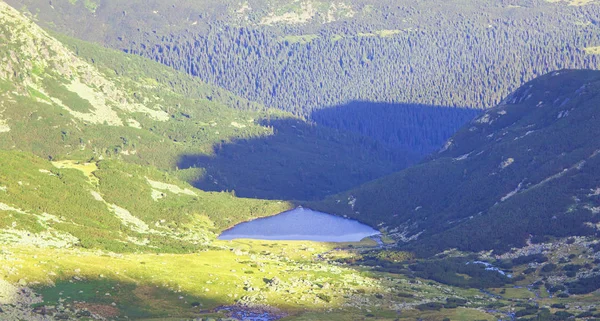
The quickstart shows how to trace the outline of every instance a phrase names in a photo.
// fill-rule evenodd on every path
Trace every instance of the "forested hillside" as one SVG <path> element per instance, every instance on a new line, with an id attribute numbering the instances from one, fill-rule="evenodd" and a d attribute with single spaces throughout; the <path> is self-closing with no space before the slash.
<path id="1" fill-rule="evenodd" d="M 22 17 L 3 2 L 0 30 L 0 58 L 5 62 L 0 65 L 0 148 L 27 151 L 45 159 L 93 161 L 111 158 L 159 168 L 208 190 L 234 192 L 240 196 L 277 199 L 316 199 L 331 193 L 338 192 L 405 167 L 417 159 L 414 154 L 400 150 L 393 150 L 367 137 L 334 129 L 317 127 L 288 113 L 270 109 L 203 82 L 199 79 L 141 57 L 129 55 L 66 37 L 59 37 L 61 42 Z"/>
<path id="2" fill-rule="evenodd" d="M 598 52 L 600 29 L 599 22 L 600 5 L 591 1 L 573 4 L 568 2 L 526 1 L 379 1 L 375 2 L 359 0 L 341 2 L 313 0 L 298 2 L 268 0 L 207 2 L 182 1 L 174 5 L 159 1 L 123 1 L 105 0 L 72 1 L 8 0 L 15 7 L 30 13 L 44 26 L 81 38 L 98 42 L 110 47 L 150 58 L 227 89 L 247 99 L 309 118 L 313 116 L 319 123 L 365 133 L 353 121 L 344 119 L 349 113 L 315 112 L 358 101 L 416 105 L 414 109 L 402 107 L 395 115 L 416 131 L 391 136 L 385 125 L 371 129 L 371 136 L 399 148 L 407 146 L 435 146 L 413 150 L 422 153 L 438 147 L 447 137 L 438 133 L 449 132 L 469 120 L 470 112 L 446 125 L 447 116 L 441 108 L 429 112 L 439 127 L 432 128 L 422 123 L 407 123 L 412 119 L 418 119 L 418 105 L 465 107 L 480 109 L 494 106 L 505 96 L 527 81 L 550 71 L 565 68 L 599 68 Z M 379 113 L 362 116 L 365 124 L 380 124 Z M 423 132 L 438 132 L 426 137 L 421 136 Z"/>
<path id="3" fill-rule="evenodd" d="M 500 105 L 487 111 L 460 130 L 439 153 L 431 155 L 427 161 L 394 174 L 341 194 L 328 197 L 326 201 L 310 205 L 321 210 L 350 216 L 386 230 L 395 237 L 422 254 L 433 254 L 451 248 L 477 252 L 485 250 L 507 251 L 514 247 L 522 247 L 529 241 L 536 243 L 574 235 L 597 235 L 600 218 L 600 136 L 599 117 L 600 72 L 561 70 L 535 79 L 508 96 Z"/>
<path id="4" fill-rule="evenodd" d="M 424 155 L 437 150 L 448 138 L 455 134 L 458 129 L 481 113 L 481 110 L 466 108 L 433 106 L 417 104 L 405 104 L 379 103 L 364 101 L 353 101 L 346 104 L 330 108 L 314 110 L 311 114 L 311 118 L 319 125 L 358 133 L 365 136 L 370 137 L 387 146 L 413 152 L 419 155 Z"/>

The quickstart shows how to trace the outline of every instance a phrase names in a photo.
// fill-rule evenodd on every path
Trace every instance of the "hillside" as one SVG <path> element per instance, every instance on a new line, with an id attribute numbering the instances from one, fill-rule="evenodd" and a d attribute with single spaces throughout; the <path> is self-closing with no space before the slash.
<path id="1" fill-rule="evenodd" d="M 11 5 L 29 14 L 45 27 L 79 38 L 152 59 L 227 89 L 247 99 L 312 119 L 325 126 L 329 125 L 364 134 L 363 128 L 372 123 L 376 124 L 372 137 L 395 147 L 436 145 L 432 148 L 411 150 L 421 155 L 429 153 L 448 138 L 422 134 L 441 130 L 430 123 L 410 122 L 406 126 L 417 133 L 389 132 L 376 116 L 363 115 L 364 123 L 357 124 L 338 109 L 359 100 L 367 108 L 378 108 L 373 103 L 397 104 L 413 108 L 398 108 L 398 119 L 418 120 L 420 107 L 425 106 L 484 109 L 495 106 L 507 95 L 529 80 L 555 70 L 569 68 L 598 69 L 599 23 L 600 4 L 596 1 L 508 1 L 504 0 L 446 1 L 328 1 L 316 0 L 294 1 L 266 0 L 242 1 L 179 1 L 176 5 L 162 1 L 134 1 L 94 0 L 80 1 L 58 0 L 8 0 Z M 434 124 L 441 124 L 442 132 L 453 131 L 472 118 L 472 112 L 451 121 L 442 107 L 433 112 Z"/>
<path id="2" fill-rule="evenodd" d="M 22 152 L 0 151 L 0 209 L 3 213 L 0 220 L 0 243 L 42 247 L 100 249 L 115 252 L 133 252 L 140 251 L 185 253 L 206 248 L 219 232 L 233 224 L 250 218 L 275 214 L 290 207 L 287 203 L 236 198 L 228 193 L 209 193 L 198 190 L 156 169 L 107 160 L 96 163 L 80 163 L 72 161 L 62 161 L 50 162 Z"/>
<path id="3" fill-rule="evenodd" d="M 375 181 L 370 180 L 401 169 L 441 143 L 477 111 L 433 105 L 353 101 L 314 113 L 313 122 L 273 109 L 146 58 L 115 51 L 39 28 L 33 21 L 0 0 L 0 320 L 221 320 L 397 320 L 553 320 L 598 318 L 600 244 L 593 232 L 598 207 L 596 99 L 600 84 L 600 74 L 592 71 L 563 71 L 540 78 L 509 97 L 504 104 L 480 116 L 454 136 L 445 149 L 409 169 Z M 215 236 L 236 223 L 279 213 L 299 204 L 353 188 L 357 189 L 313 205 L 358 217 L 402 240 L 426 230 L 404 249 L 396 249 L 387 235 L 350 243 L 331 243 L 304 241 L 218 240 Z M 111 2 L 53 0 L 43 3 L 53 10 L 74 10 L 61 13 L 59 24 L 89 31 L 99 27 L 96 18 L 120 19 L 105 5 L 112 4 L 125 17 L 158 8 L 184 14 L 198 15 L 192 8 L 214 8 L 202 14 L 229 17 L 228 2 L 192 1 L 165 2 L 145 1 Z M 342 2 L 295 2 L 281 11 L 284 1 L 250 1 L 241 8 L 275 5 L 248 17 L 248 24 L 295 25 L 299 13 L 304 27 L 362 16 Z M 494 252 L 447 251 L 441 255 L 421 257 L 414 254 L 434 254 L 449 247 L 476 250 L 494 248 Z M 410 210 L 426 214 L 398 234 L 393 229 L 414 216 Z M 447 229 L 444 220 L 476 211 L 471 220 L 453 222 L 454 229 Z M 500 254 L 507 245 L 520 245 L 528 231 L 534 244 Z M 160 14 L 158 20 L 137 19 L 141 29 L 164 20 Z M 56 12 L 39 10 L 37 19 Z M 404 213 L 395 210 L 418 205 Z M 182 31 L 175 22 L 171 31 Z M 112 28 L 108 22 L 99 31 Z"/>
<path id="4" fill-rule="evenodd" d="M 334 129 L 321 128 L 287 113 L 269 109 L 241 98 L 198 79 L 140 57 L 128 55 L 62 36 L 51 36 L 3 3 L 2 12 L 0 59 L 6 62 L 0 66 L 2 140 L 0 148 L 27 151 L 44 158 L 54 160 L 64 159 L 85 161 L 112 158 L 169 171 L 181 178 L 206 190 L 219 191 L 235 191 L 239 196 L 277 199 L 314 199 L 343 190 L 403 168 L 417 159 L 413 153 L 388 148 L 367 137 Z M 238 171 L 252 173 L 254 176 L 240 176 Z"/>
<path id="5" fill-rule="evenodd" d="M 43 25 L 70 35 L 148 57 L 226 88 L 248 99 L 307 116 L 316 109 L 343 104 L 352 100 L 481 108 L 495 106 L 505 96 L 528 80 L 550 71 L 562 68 L 598 68 L 598 62 L 593 49 L 598 45 L 598 2 L 588 1 L 573 5 L 565 1 L 420 1 L 338 1 L 322 0 L 290 1 L 272 0 L 204 2 L 184 1 L 173 5 L 163 1 L 150 1 L 141 6 L 139 1 L 122 2 L 109 0 L 70 1 L 8 0 L 9 4 L 32 15 Z"/>
<path id="6" fill-rule="evenodd" d="M 250 122 L 241 129 L 228 125 L 214 125 L 215 135 L 198 134 L 204 130 L 199 123 L 205 117 L 222 121 L 241 122 L 258 113 L 236 111 L 222 103 L 209 101 L 203 95 L 222 93 L 224 103 L 244 102 L 234 96 L 158 65 L 148 64 L 141 59 L 107 51 L 96 50 L 97 64 L 93 65 L 2 2 L 0 6 L 0 89 L 0 232 L 0 243 L 5 244 L 35 245 L 41 247 L 69 247 L 110 250 L 116 252 L 150 251 L 157 252 L 191 252 L 206 247 L 218 232 L 240 221 L 277 213 L 290 207 L 287 203 L 237 198 L 228 193 L 207 193 L 196 189 L 177 178 L 176 164 L 180 154 L 187 152 L 206 153 L 211 151 L 213 143 L 227 139 L 268 135 L 273 132 L 264 126 Z M 195 135 L 194 140 L 183 143 L 178 135 Z M 108 61 L 121 58 L 113 70 L 107 68 Z M 185 98 L 181 92 L 196 85 L 196 89 Z M 79 43 L 81 51 L 99 49 Z M 116 70 L 126 64 L 128 68 L 119 74 Z"/>
<path id="7" fill-rule="evenodd" d="M 464 127 L 437 153 L 415 166 L 341 194 L 329 197 L 324 202 L 310 205 L 318 209 L 349 216 L 386 230 L 397 239 L 408 242 L 407 246 L 426 255 L 453 248 L 475 252 L 487 250 L 506 251 L 514 247 L 521 247 L 530 241 L 535 243 L 573 235 L 596 235 L 599 221 L 600 146 L 598 122 L 599 116 L 600 72 L 584 70 L 562 70 L 545 75 L 527 83 L 509 96 L 498 106 L 487 111 Z"/>

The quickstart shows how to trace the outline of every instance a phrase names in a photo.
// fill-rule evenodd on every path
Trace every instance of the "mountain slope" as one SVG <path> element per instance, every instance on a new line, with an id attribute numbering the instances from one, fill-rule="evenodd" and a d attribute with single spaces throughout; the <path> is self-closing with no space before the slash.
<path id="1" fill-rule="evenodd" d="M 202 95 L 213 95 L 229 103 L 243 100 L 151 62 L 88 46 L 80 41 L 75 50 L 95 50 L 96 60 L 95 65 L 78 56 L 61 42 L 49 35 L 4 2 L 0 2 L 0 186 L 0 243 L 49 247 L 81 247 L 121 252 L 142 251 L 165 252 L 187 252 L 205 248 L 217 233 L 241 221 L 277 213 L 290 208 L 289 203 L 237 198 L 228 193 L 209 193 L 198 190 L 164 171 L 175 167 L 181 153 L 209 153 L 214 143 L 230 139 L 266 135 L 273 132 L 264 126 L 246 120 L 260 113 L 237 111 L 221 103 L 208 100 Z M 244 126 L 200 124 L 206 118 L 224 122 L 247 121 Z M 213 135 L 201 133 L 208 127 L 220 132 Z M 182 141 L 181 136 L 194 136 L 191 141 Z"/>
<path id="2" fill-rule="evenodd" d="M 110 160 L 93 163 L 66 161 L 50 162 L 23 152 L 0 151 L 0 243 L 60 248 L 71 247 L 106 250 L 116 252 L 148 251 L 157 252 L 187 252 L 205 248 L 217 233 L 235 223 L 252 218 L 275 214 L 290 207 L 286 203 L 236 198 L 228 193 L 209 193 L 197 190 L 171 176 L 150 167 L 143 167 Z"/>
<path id="3" fill-rule="evenodd" d="M 329 129 L 322 129 L 282 112 L 269 110 L 192 77 L 140 57 L 131 56 L 64 37 L 50 35 L 4 2 L 0 2 L 0 209 L 2 216 L 0 226 L 2 242 L 46 246 L 77 246 L 115 251 L 188 251 L 203 247 L 220 231 L 242 221 L 283 211 L 291 207 L 287 202 L 244 199 L 235 196 L 310 199 L 328 192 L 348 188 L 396 169 L 407 162 L 406 155 L 386 150 L 367 138 Z M 215 191 L 228 190 L 232 193 L 210 193 L 192 188 L 184 179 L 193 183 L 207 181 L 206 189 Z M 254 173 L 240 183 L 235 180 L 245 171 Z M 244 147 L 222 152 L 226 147 L 238 145 Z M 246 147 L 251 141 L 253 148 Z"/>
<path id="4" fill-rule="evenodd" d="M 62 36 L 51 36 L 2 2 L 0 59 L 5 62 L 0 66 L 0 86 L 2 93 L 0 111 L 2 128 L 0 148 L 30 151 L 42 158 L 87 160 L 91 159 L 116 158 L 169 171 L 203 188 L 216 191 L 235 190 L 241 196 L 277 199 L 315 199 L 334 192 L 338 192 L 405 167 L 416 158 L 409 153 L 391 150 L 366 137 L 333 129 L 319 128 L 287 113 L 270 110 L 189 76 L 154 62 Z M 233 167 L 256 175 L 242 182 L 238 182 L 239 173 L 232 171 Z M 293 186 L 284 188 L 291 176 Z M 231 159 L 225 167 L 220 159 Z M 337 157 L 323 155 L 323 150 Z M 237 148 L 252 145 L 258 148 Z"/>
<path id="5" fill-rule="evenodd" d="M 364 134 L 364 130 L 353 125 L 356 121 L 342 112 L 329 117 L 328 111 L 355 101 L 407 105 L 412 108 L 396 110 L 398 114 L 416 133 L 386 132 L 385 125 L 374 127 L 372 137 L 400 148 L 411 146 L 441 145 L 449 136 L 421 135 L 440 130 L 426 122 L 411 121 L 419 116 L 417 110 L 424 106 L 490 108 L 525 82 L 550 71 L 567 68 L 599 69 L 598 51 L 600 31 L 598 20 L 600 5 L 595 1 L 574 2 L 560 1 L 507 1 L 503 0 L 401 1 L 262 0 L 240 1 L 140 1 L 90 0 L 82 1 L 60 0 L 6 0 L 14 7 L 28 14 L 44 27 L 76 37 L 152 59 L 227 89 L 250 100 L 312 119 L 324 125 Z M 441 124 L 442 132 L 453 131 L 471 118 L 472 113 L 466 112 L 458 123 L 444 122 L 454 114 L 441 108 L 432 113 L 434 122 Z M 366 113 L 364 124 L 377 123 L 379 117 Z M 413 151 L 423 155 L 432 151 L 416 147 Z"/>
<path id="6" fill-rule="evenodd" d="M 350 216 L 383 228 L 400 240 L 414 241 L 409 245 L 424 253 L 432 253 L 451 248 L 473 251 L 494 250 L 503 251 L 524 245 L 528 240 L 541 241 L 549 237 L 562 237 L 572 235 L 591 235 L 596 234 L 600 220 L 600 146 L 598 120 L 600 116 L 600 72 L 583 70 L 563 70 L 545 75 L 528 83 L 506 98 L 502 104 L 487 111 L 459 131 L 442 150 L 415 166 L 347 192 L 331 197 L 315 206 L 320 209 Z"/>

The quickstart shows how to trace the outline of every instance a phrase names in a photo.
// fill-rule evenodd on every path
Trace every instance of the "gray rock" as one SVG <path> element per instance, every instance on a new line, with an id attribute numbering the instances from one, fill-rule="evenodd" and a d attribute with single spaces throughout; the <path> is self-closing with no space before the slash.
<path id="1" fill-rule="evenodd" d="M 76 315 L 78 317 L 91 317 L 91 312 L 86 310 L 81 310 L 83 311 L 78 311 Z"/>
<path id="2" fill-rule="evenodd" d="M 57 320 L 67 320 L 71 317 L 68 314 L 64 313 L 61 313 L 57 314 L 53 317 Z"/>

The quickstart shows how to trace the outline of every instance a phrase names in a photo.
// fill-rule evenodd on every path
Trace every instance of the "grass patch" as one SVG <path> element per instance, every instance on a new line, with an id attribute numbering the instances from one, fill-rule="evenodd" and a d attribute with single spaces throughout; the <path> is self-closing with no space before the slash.
<path id="1" fill-rule="evenodd" d="M 83 163 L 78 161 L 68 160 L 64 160 L 62 161 L 56 161 L 51 163 L 55 166 L 60 169 L 75 169 L 82 172 L 88 179 L 90 183 L 94 185 L 98 185 L 99 181 L 97 177 L 93 174 L 98 168 L 96 163 Z"/>
<path id="2" fill-rule="evenodd" d="M 522 288 L 506 287 L 508 288 L 504 288 L 492 289 L 491 292 L 502 296 L 507 299 L 527 299 L 534 298 L 535 294 L 530 291 L 526 288 Z"/>
<path id="3" fill-rule="evenodd" d="M 588 54 L 592 55 L 596 55 L 600 54 L 600 46 L 594 46 L 592 47 L 588 47 L 584 48 L 585 53 Z"/>

